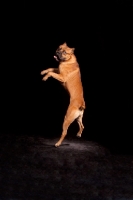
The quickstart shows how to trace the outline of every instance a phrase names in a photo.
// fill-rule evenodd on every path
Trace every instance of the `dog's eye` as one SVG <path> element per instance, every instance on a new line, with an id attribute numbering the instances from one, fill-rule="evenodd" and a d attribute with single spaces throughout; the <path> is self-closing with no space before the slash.
<path id="1" fill-rule="evenodd" d="M 58 52 L 59 51 L 63 48 L 59 47 L 56 51 Z"/>
<path id="2" fill-rule="evenodd" d="M 66 54 L 65 50 L 64 52 L 63 50 L 63 54 Z"/>

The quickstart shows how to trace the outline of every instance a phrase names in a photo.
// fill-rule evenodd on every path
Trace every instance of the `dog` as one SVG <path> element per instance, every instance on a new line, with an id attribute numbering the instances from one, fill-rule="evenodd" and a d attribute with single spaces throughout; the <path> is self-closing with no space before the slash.
<path id="1" fill-rule="evenodd" d="M 64 44 L 60 45 L 58 49 L 57 48 L 56 53 L 54 57 L 59 63 L 59 67 L 57 68 L 49 68 L 45 70 L 41 71 L 41 75 L 45 75 L 42 80 L 45 81 L 50 77 L 52 77 L 61 82 L 70 95 L 70 101 L 64 120 L 63 125 L 63 129 L 62 134 L 59 140 L 55 145 L 55 147 L 56 147 L 60 146 L 64 139 L 67 133 L 68 128 L 73 121 L 77 120 L 79 127 L 79 132 L 77 133 L 77 137 L 81 137 L 82 132 L 84 128 L 82 121 L 83 114 L 85 109 L 85 103 L 83 93 L 83 86 L 82 86 L 80 70 L 79 65 L 74 54 L 74 52 L 75 48 L 69 48 L 65 42 Z"/>

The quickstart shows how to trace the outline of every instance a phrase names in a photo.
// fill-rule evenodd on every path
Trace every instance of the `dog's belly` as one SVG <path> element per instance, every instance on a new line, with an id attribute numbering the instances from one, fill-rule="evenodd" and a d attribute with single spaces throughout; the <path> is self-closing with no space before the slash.
<path id="1" fill-rule="evenodd" d="M 82 98 L 83 96 L 83 89 L 81 80 L 78 78 L 73 79 L 75 78 L 70 79 L 72 80 L 68 79 L 70 80 L 66 82 L 64 86 L 65 86 L 65 87 L 68 91 L 70 95 L 70 98 Z"/>
<path id="2" fill-rule="evenodd" d="M 68 80 L 70 81 L 63 84 L 66 89 L 68 92 L 70 96 L 70 105 L 73 105 L 74 107 L 78 107 L 76 108 L 81 110 L 80 111 L 84 110 L 85 108 L 85 103 L 83 95 L 83 90 L 82 83 L 80 79 L 77 79 L 73 80 Z"/>

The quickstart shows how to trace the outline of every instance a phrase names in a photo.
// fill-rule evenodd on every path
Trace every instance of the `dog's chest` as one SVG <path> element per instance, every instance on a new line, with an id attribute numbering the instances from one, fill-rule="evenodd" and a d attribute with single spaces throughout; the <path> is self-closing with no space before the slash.
<path id="1" fill-rule="evenodd" d="M 69 73 L 69 71 L 67 67 L 67 66 L 64 65 L 61 65 L 60 64 L 59 69 L 60 74 L 64 75 L 63 74 Z"/>
<path id="2" fill-rule="evenodd" d="M 65 77 L 66 77 L 72 73 L 70 72 L 72 72 L 77 68 L 75 66 L 71 65 L 67 66 L 69 65 L 63 65 L 65 64 L 59 66 L 59 70 L 60 74 L 61 74 Z"/>

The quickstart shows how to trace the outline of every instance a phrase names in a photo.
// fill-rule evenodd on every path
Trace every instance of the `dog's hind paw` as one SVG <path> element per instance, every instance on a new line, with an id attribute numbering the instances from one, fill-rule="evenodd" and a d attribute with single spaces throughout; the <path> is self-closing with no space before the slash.
<path id="1" fill-rule="evenodd" d="M 60 143 L 58 141 L 55 145 L 55 147 L 61 146 L 60 145 Z"/>
<path id="2" fill-rule="evenodd" d="M 59 145 L 55 144 L 55 147 L 59 147 Z"/>
<path id="3" fill-rule="evenodd" d="M 79 139 L 81 136 L 81 134 L 78 133 L 77 136 Z"/>

